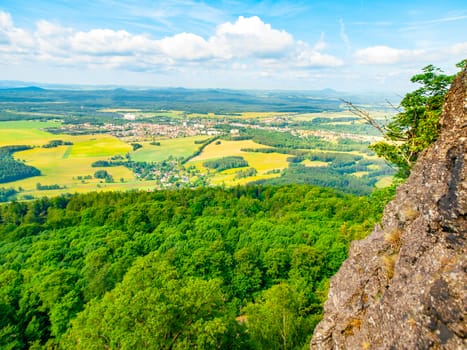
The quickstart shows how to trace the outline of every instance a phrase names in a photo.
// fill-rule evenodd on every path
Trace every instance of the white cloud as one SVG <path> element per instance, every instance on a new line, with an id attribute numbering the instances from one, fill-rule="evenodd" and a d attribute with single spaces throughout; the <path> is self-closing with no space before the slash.
<path id="1" fill-rule="evenodd" d="M 75 52 L 87 54 L 106 55 L 110 56 L 114 55 L 118 56 L 125 55 L 131 56 L 135 53 L 145 52 L 149 51 L 154 47 L 154 43 L 143 35 L 133 35 L 123 30 L 116 31 L 107 29 L 94 29 L 87 32 L 78 32 L 69 37 L 70 43 L 70 48 Z"/>
<path id="2" fill-rule="evenodd" d="M 467 42 L 463 42 L 465 43 L 460 43 L 456 44 L 451 48 L 452 54 L 457 55 L 463 55 L 463 57 L 467 57 Z"/>
<path id="3" fill-rule="evenodd" d="M 213 65 L 222 64 L 238 67 L 248 64 L 259 68 L 263 63 L 269 68 L 301 68 L 335 66 L 341 65 L 342 61 L 331 55 L 322 53 L 326 46 L 323 32 L 317 43 L 312 47 L 301 41 L 296 41 L 291 34 L 283 30 L 276 29 L 264 22 L 258 16 L 248 17 L 240 16 L 234 23 L 228 22 L 219 25 L 210 37 L 205 38 L 195 34 L 185 32 L 159 39 L 139 34 L 133 34 L 126 31 L 97 28 L 86 31 L 80 31 L 44 20 L 39 20 L 33 33 L 15 26 L 10 14 L 0 11 L 0 53 L 3 59 L 16 60 L 18 54 L 26 55 L 29 60 L 61 65 L 78 65 L 113 67 L 121 66 L 127 69 L 150 69 L 156 65 L 158 69 L 180 66 L 203 61 L 207 68 Z"/>
<path id="4" fill-rule="evenodd" d="M 162 53 L 163 53 L 172 59 L 193 60 L 207 58 L 211 56 L 211 49 L 205 39 L 197 35 L 190 33 L 181 33 L 174 36 L 165 38 L 156 42 Z"/>
<path id="5" fill-rule="evenodd" d="M 320 51 L 325 49 L 327 45 L 325 41 L 325 35 L 323 31 L 320 36 L 320 38 L 317 43 L 313 46 L 313 49 L 317 51 Z"/>
<path id="6" fill-rule="evenodd" d="M 392 48 L 387 46 L 374 46 L 370 47 L 356 51 L 354 56 L 358 64 L 395 64 L 401 61 L 404 61 L 424 54 L 424 50 L 408 50 Z"/>
<path id="7" fill-rule="evenodd" d="M 13 22 L 10 14 L 6 12 L 2 11 L 0 11 L 0 30 L 3 30 L 8 29 L 13 27 Z"/>
<path id="8" fill-rule="evenodd" d="M 228 22 L 220 25 L 217 29 L 215 34 L 209 41 L 217 55 L 228 58 L 231 57 L 239 57 L 258 56 L 262 57 L 279 56 L 284 55 L 284 51 L 294 44 L 293 37 L 285 31 L 273 29 L 269 24 L 265 24 L 259 17 L 255 16 L 248 18 L 240 16 L 234 24 Z"/>
<path id="9" fill-rule="evenodd" d="M 311 48 L 305 42 L 299 41 L 297 46 L 298 46 L 297 52 L 293 56 L 294 63 L 298 67 L 335 67 L 343 65 L 343 61 L 334 56 L 327 54 L 322 53 L 316 49 L 317 45 Z M 325 47 L 324 39 L 318 47 Z"/>
<path id="10" fill-rule="evenodd" d="M 0 11 L 0 52 L 4 52 L 10 54 L 25 54 L 34 44 L 32 39 L 28 33 L 24 30 L 14 26 L 13 21 L 10 14 L 2 11 Z"/>
<path id="11" fill-rule="evenodd" d="M 393 65 L 403 63 L 415 63 L 418 65 L 428 62 L 434 64 L 441 64 L 452 59 L 455 56 L 467 57 L 467 42 L 462 43 L 458 43 L 445 47 L 433 47 L 421 49 L 415 49 L 411 50 L 407 49 L 400 49 L 382 45 L 378 46 L 374 46 L 358 50 L 354 54 L 354 56 L 356 63 L 366 65 Z"/>

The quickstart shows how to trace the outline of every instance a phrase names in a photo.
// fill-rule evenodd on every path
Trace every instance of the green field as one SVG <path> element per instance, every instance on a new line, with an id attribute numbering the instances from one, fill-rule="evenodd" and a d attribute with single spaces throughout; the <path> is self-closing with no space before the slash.
<path id="1" fill-rule="evenodd" d="M 0 147 L 10 145 L 43 145 L 47 143 L 51 140 L 58 139 L 59 137 L 43 130 L 45 128 L 51 128 L 60 126 L 62 124 L 58 122 L 20 121 L 13 121 L 9 122 L 0 122 Z"/>
<path id="2" fill-rule="evenodd" d="M 61 146 L 53 148 L 36 147 L 32 149 L 15 153 L 14 157 L 40 170 L 42 175 L 8 183 L 2 183 L 0 187 L 12 187 L 17 188 L 21 187 L 24 191 L 20 194 L 20 198 L 25 195 L 32 195 L 36 197 L 97 190 L 149 189 L 155 187 L 152 182 L 137 180 L 132 171 L 123 166 L 113 167 L 104 169 L 115 179 L 115 183 L 107 183 L 95 178 L 83 180 L 77 178 L 92 175 L 101 168 L 92 168 L 92 163 L 98 160 L 105 160 L 112 156 L 123 155 L 132 150 L 130 145 L 112 136 L 104 135 L 84 135 L 76 136 L 52 134 L 41 129 L 61 126 L 56 122 L 41 122 L 23 121 L 21 122 L 0 122 L 0 146 L 15 145 L 24 145 L 39 146 L 47 144 L 50 140 L 60 140 L 72 142 L 72 146 Z M 57 184 L 64 188 L 57 190 L 36 190 L 37 183 L 44 185 L 53 185 Z"/>
<path id="3" fill-rule="evenodd" d="M 140 162 L 157 162 L 165 160 L 170 156 L 179 157 L 187 157 L 194 153 L 202 145 L 194 143 L 197 141 L 207 140 L 208 136 L 195 136 L 193 137 L 179 138 L 160 140 L 160 146 L 151 145 L 150 142 L 142 142 L 140 143 L 143 147 L 131 153 L 132 160 Z"/>
<path id="4" fill-rule="evenodd" d="M 112 136 L 100 135 L 86 135 L 86 139 L 81 139 L 72 146 L 71 151 L 69 155 L 70 158 L 107 157 L 118 155 L 123 155 L 131 151 L 132 147 L 128 144 L 127 144 Z"/>

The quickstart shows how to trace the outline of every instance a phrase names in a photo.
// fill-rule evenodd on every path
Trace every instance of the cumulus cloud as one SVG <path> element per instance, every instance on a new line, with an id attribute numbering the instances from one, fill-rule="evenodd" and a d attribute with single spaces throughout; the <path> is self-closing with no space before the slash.
<path id="1" fill-rule="evenodd" d="M 409 50 L 392 48 L 387 46 L 375 46 L 355 51 L 355 58 L 357 63 L 362 64 L 395 64 L 399 62 L 411 59 L 424 54 L 424 50 Z"/>
<path id="2" fill-rule="evenodd" d="M 259 17 L 255 16 L 248 18 L 240 16 L 234 24 L 228 22 L 220 25 L 217 29 L 215 35 L 209 40 L 214 50 L 218 55 L 229 58 L 234 57 L 259 56 L 269 56 L 284 55 L 284 51 L 294 43 L 293 37 L 285 31 L 273 29 L 269 24 L 265 24 Z"/>
<path id="3" fill-rule="evenodd" d="M 257 16 L 247 17 L 239 16 L 236 21 L 223 23 L 217 26 L 211 36 L 203 37 L 193 33 L 184 32 L 162 38 L 155 38 L 142 34 L 135 34 L 122 30 L 114 30 L 102 28 L 95 28 L 88 31 L 81 31 L 44 20 L 36 22 L 34 31 L 29 31 L 16 27 L 10 14 L 0 11 L 0 58 L 7 62 L 17 62 L 20 55 L 25 59 L 58 65 L 65 65 L 96 67 L 121 67 L 131 70 L 153 69 L 156 65 L 158 69 L 171 69 L 178 66 L 204 64 L 206 68 L 222 64 L 226 67 L 243 67 L 250 66 L 260 70 L 263 64 L 264 68 L 287 69 L 321 67 L 334 67 L 344 63 L 334 56 L 324 53 L 326 46 L 323 32 L 318 42 L 313 47 L 304 42 L 295 40 L 291 34 L 284 30 L 274 28 Z"/>
<path id="4" fill-rule="evenodd" d="M 0 11 L 0 52 L 5 52 L 11 54 L 22 54 L 26 52 L 34 43 L 29 33 L 22 29 L 14 27 L 13 21 L 10 14 L 2 11 Z"/>
<path id="5" fill-rule="evenodd" d="M 458 43 L 451 46 L 438 48 L 412 49 L 400 49 L 382 45 L 378 46 L 374 46 L 358 50 L 354 54 L 354 56 L 356 63 L 366 65 L 393 65 L 401 63 L 420 62 L 441 62 L 445 61 L 453 56 L 467 56 L 467 42 Z"/>
<path id="6" fill-rule="evenodd" d="M 317 48 L 325 47 L 324 38 L 319 43 L 312 48 L 306 43 L 301 41 L 298 42 L 298 50 L 294 56 L 295 64 L 299 67 L 335 67 L 343 65 L 343 61 L 334 56 L 320 52 Z"/>
<path id="7" fill-rule="evenodd" d="M 69 37 L 71 50 L 80 53 L 93 55 L 122 56 L 133 55 L 134 53 L 149 52 L 155 47 L 154 42 L 142 35 L 133 35 L 123 30 L 116 31 L 107 29 L 93 29 L 87 32 L 78 32 Z"/>
<path id="8" fill-rule="evenodd" d="M 157 41 L 157 45 L 160 49 L 161 52 L 172 59 L 192 60 L 203 59 L 211 57 L 211 49 L 207 41 L 203 38 L 197 35 L 190 33 L 182 33 Z"/>
<path id="9" fill-rule="evenodd" d="M 3 30 L 14 27 L 13 26 L 13 22 L 10 14 L 3 11 L 0 11 L 0 30 Z"/>

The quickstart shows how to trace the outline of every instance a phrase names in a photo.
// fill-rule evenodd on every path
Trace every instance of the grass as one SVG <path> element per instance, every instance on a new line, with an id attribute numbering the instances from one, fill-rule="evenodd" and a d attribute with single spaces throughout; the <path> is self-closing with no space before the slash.
<path id="1" fill-rule="evenodd" d="M 382 256 L 382 262 L 386 272 L 386 276 L 388 280 L 390 280 L 394 277 L 395 271 L 395 267 L 399 254 L 395 253 L 397 254 L 394 254 Z"/>
<path id="2" fill-rule="evenodd" d="M 369 174 L 369 172 L 367 171 L 358 171 L 360 172 L 356 172 L 352 173 L 352 175 L 358 177 L 362 177 Z"/>
<path id="3" fill-rule="evenodd" d="M 243 156 L 247 153 L 240 150 L 246 148 L 271 148 L 266 146 L 256 143 L 251 140 L 235 141 L 231 141 L 221 140 L 218 142 L 214 142 L 207 146 L 199 156 L 195 157 L 192 161 L 203 161 L 209 159 L 214 159 L 223 157 L 228 156 Z M 266 154 L 262 153 L 255 153 L 264 158 Z"/>
<path id="4" fill-rule="evenodd" d="M 205 113 L 189 113 L 185 115 L 191 119 L 197 118 L 204 119 L 232 119 L 230 118 L 237 119 L 255 119 L 262 120 L 269 119 L 273 117 L 279 117 L 290 116 L 292 113 L 280 112 L 240 112 L 242 113 L 227 114 Z"/>
<path id="5" fill-rule="evenodd" d="M 294 113 L 282 112 L 242 112 L 240 116 L 244 119 L 250 119 L 255 118 L 260 120 L 269 119 L 275 117 L 288 117 L 292 115 L 294 115 Z"/>
<path id="6" fill-rule="evenodd" d="M 235 179 L 235 173 L 241 169 L 229 169 L 215 174 L 211 182 L 216 185 L 224 184 L 230 186 L 230 185 L 243 184 L 253 181 L 276 177 L 280 174 L 265 174 L 269 171 L 275 169 L 283 169 L 288 167 L 287 159 L 290 155 L 275 153 L 270 153 L 248 152 L 240 151 L 244 148 L 270 148 L 266 146 L 258 144 L 250 140 L 236 141 L 228 141 L 222 140 L 220 144 L 212 143 L 205 148 L 201 154 L 190 161 L 186 165 L 194 165 L 204 172 L 209 171 L 201 165 L 205 160 L 221 158 L 228 156 L 241 156 L 249 163 L 249 167 L 255 168 L 258 172 L 256 176 L 239 179 Z"/>
<path id="7" fill-rule="evenodd" d="M 383 188 L 391 186 L 393 182 L 393 177 L 389 176 L 385 176 L 387 177 L 383 177 L 380 179 L 378 181 L 375 185 L 376 188 Z"/>
<path id="8" fill-rule="evenodd" d="M 27 164 L 35 167 L 41 170 L 42 175 L 37 177 L 29 178 L 4 185 L 22 186 L 25 190 L 34 191 L 38 182 L 44 185 L 60 184 L 72 189 L 83 185 L 80 179 L 79 181 L 77 176 L 83 176 L 92 175 L 101 168 L 93 168 L 92 163 L 99 159 L 105 159 L 108 157 L 76 157 L 71 154 L 68 158 L 64 158 L 66 155 L 70 146 L 61 146 L 54 148 L 37 148 L 15 153 L 15 158 L 24 160 Z M 130 170 L 120 165 L 120 167 L 105 168 L 114 178 L 117 182 L 121 177 L 127 180 L 134 180 L 134 175 Z M 86 181 L 95 185 L 99 182 L 96 179 Z M 79 142 L 71 147 L 79 146 Z"/>
<path id="9" fill-rule="evenodd" d="M 195 137 L 177 138 L 164 140 L 160 140 L 160 146 L 151 145 L 150 142 L 142 142 L 140 143 L 143 147 L 131 153 L 132 160 L 137 161 L 157 162 L 165 160 L 170 156 L 181 157 L 187 157 L 194 153 L 202 145 L 198 144 L 195 144 L 195 141 L 207 140 L 208 136 L 193 136 Z"/>
<path id="10" fill-rule="evenodd" d="M 402 230 L 398 228 L 396 228 L 385 234 L 384 237 L 385 241 L 391 245 L 392 249 L 396 252 L 398 252 L 402 243 L 401 239 L 402 237 Z"/>
<path id="11" fill-rule="evenodd" d="M 109 157 L 115 155 L 123 155 L 132 150 L 132 147 L 126 143 L 114 137 L 105 135 L 84 135 L 85 137 L 80 139 L 80 137 L 76 138 L 69 155 L 70 158 L 95 157 Z"/>
<path id="12" fill-rule="evenodd" d="M 125 113 L 130 112 L 128 113 L 135 112 L 139 112 L 140 110 L 141 109 L 125 108 L 107 108 L 99 110 L 100 112 L 111 113 L 117 113 L 122 112 L 120 113 Z"/>
<path id="13" fill-rule="evenodd" d="M 356 115 L 349 111 L 341 111 L 339 112 L 329 112 L 309 113 L 297 114 L 293 116 L 293 120 L 300 121 L 310 121 L 316 118 L 326 118 L 331 119 L 349 117 L 356 118 Z M 389 113 L 382 111 L 370 111 L 371 116 L 376 119 L 384 120 L 388 117 Z"/>
<path id="14" fill-rule="evenodd" d="M 55 135 L 42 130 L 43 129 L 57 127 L 61 125 L 59 122 L 50 122 L 28 121 L 10 121 L 8 122 L 0 122 L 0 146 L 15 145 L 27 145 L 38 146 L 46 144 L 51 140 L 58 139 L 62 139 L 61 135 Z"/>
<path id="15" fill-rule="evenodd" d="M 123 183 L 118 182 L 112 183 L 102 183 L 93 181 L 82 184 L 77 184 L 73 186 L 58 190 L 42 190 L 40 191 L 35 189 L 25 192 L 20 193 L 19 199 L 23 199 L 25 195 L 32 195 L 38 198 L 45 196 L 49 197 L 58 195 L 66 193 L 84 193 L 92 191 L 125 191 L 138 190 L 149 191 L 154 189 L 154 181 L 131 181 Z"/>
<path id="16" fill-rule="evenodd" d="M 307 167 L 324 167 L 329 166 L 329 164 L 328 162 L 320 161 L 311 161 L 307 159 L 306 159 L 301 163 Z"/>
<path id="17" fill-rule="evenodd" d="M 0 131 L 4 129 L 18 129 L 18 131 L 24 130 L 27 129 L 38 129 L 58 127 L 61 126 L 61 122 L 49 121 L 45 122 L 39 121 L 3 121 L 5 122 L 0 122 Z"/>
<path id="18" fill-rule="evenodd" d="M 38 168 L 43 175 L 8 183 L 2 183 L 0 187 L 21 187 L 25 190 L 19 196 L 30 195 L 36 196 L 53 195 L 69 192 L 84 192 L 96 190 L 148 188 L 151 184 L 136 180 L 134 174 L 124 166 L 105 168 L 113 177 L 116 183 L 100 183 L 99 179 L 79 180 L 78 176 L 82 177 L 94 174 L 100 168 L 93 168 L 91 164 L 97 160 L 107 159 L 111 156 L 124 154 L 132 150 L 131 146 L 114 137 L 106 135 L 84 135 L 76 136 L 51 134 L 41 129 L 61 125 L 55 122 L 19 121 L 17 122 L 0 122 L 0 146 L 13 145 L 23 145 L 40 146 L 46 144 L 51 140 L 59 139 L 72 142 L 72 146 L 61 146 L 53 148 L 36 147 L 28 150 L 14 153 L 14 157 L 23 161 L 27 164 Z M 37 191 L 36 186 L 38 182 L 44 185 L 52 185 L 57 184 L 66 188 L 58 190 Z M 118 182 L 124 178 L 124 183 Z"/>

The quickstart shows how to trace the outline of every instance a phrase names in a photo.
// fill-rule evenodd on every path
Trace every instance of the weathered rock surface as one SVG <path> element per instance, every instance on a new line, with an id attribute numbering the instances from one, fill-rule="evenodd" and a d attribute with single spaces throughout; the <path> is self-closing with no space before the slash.
<path id="1" fill-rule="evenodd" d="M 466 278 L 467 262 L 466 245 L 467 223 L 467 172 L 466 168 L 467 132 L 467 71 L 457 77 L 448 94 L 441 119 L 442 130 L 438 141 L 422 154 L 406 183 L 399 187 L 395 199 L 386 207 L 381 224 L 365 240 L 353 242 L 349 256 L 331 282 L 324 318 L 315 330 L 310 349 L 467 349 L 467 324 L 465 319 L 467 308 Z"/>

